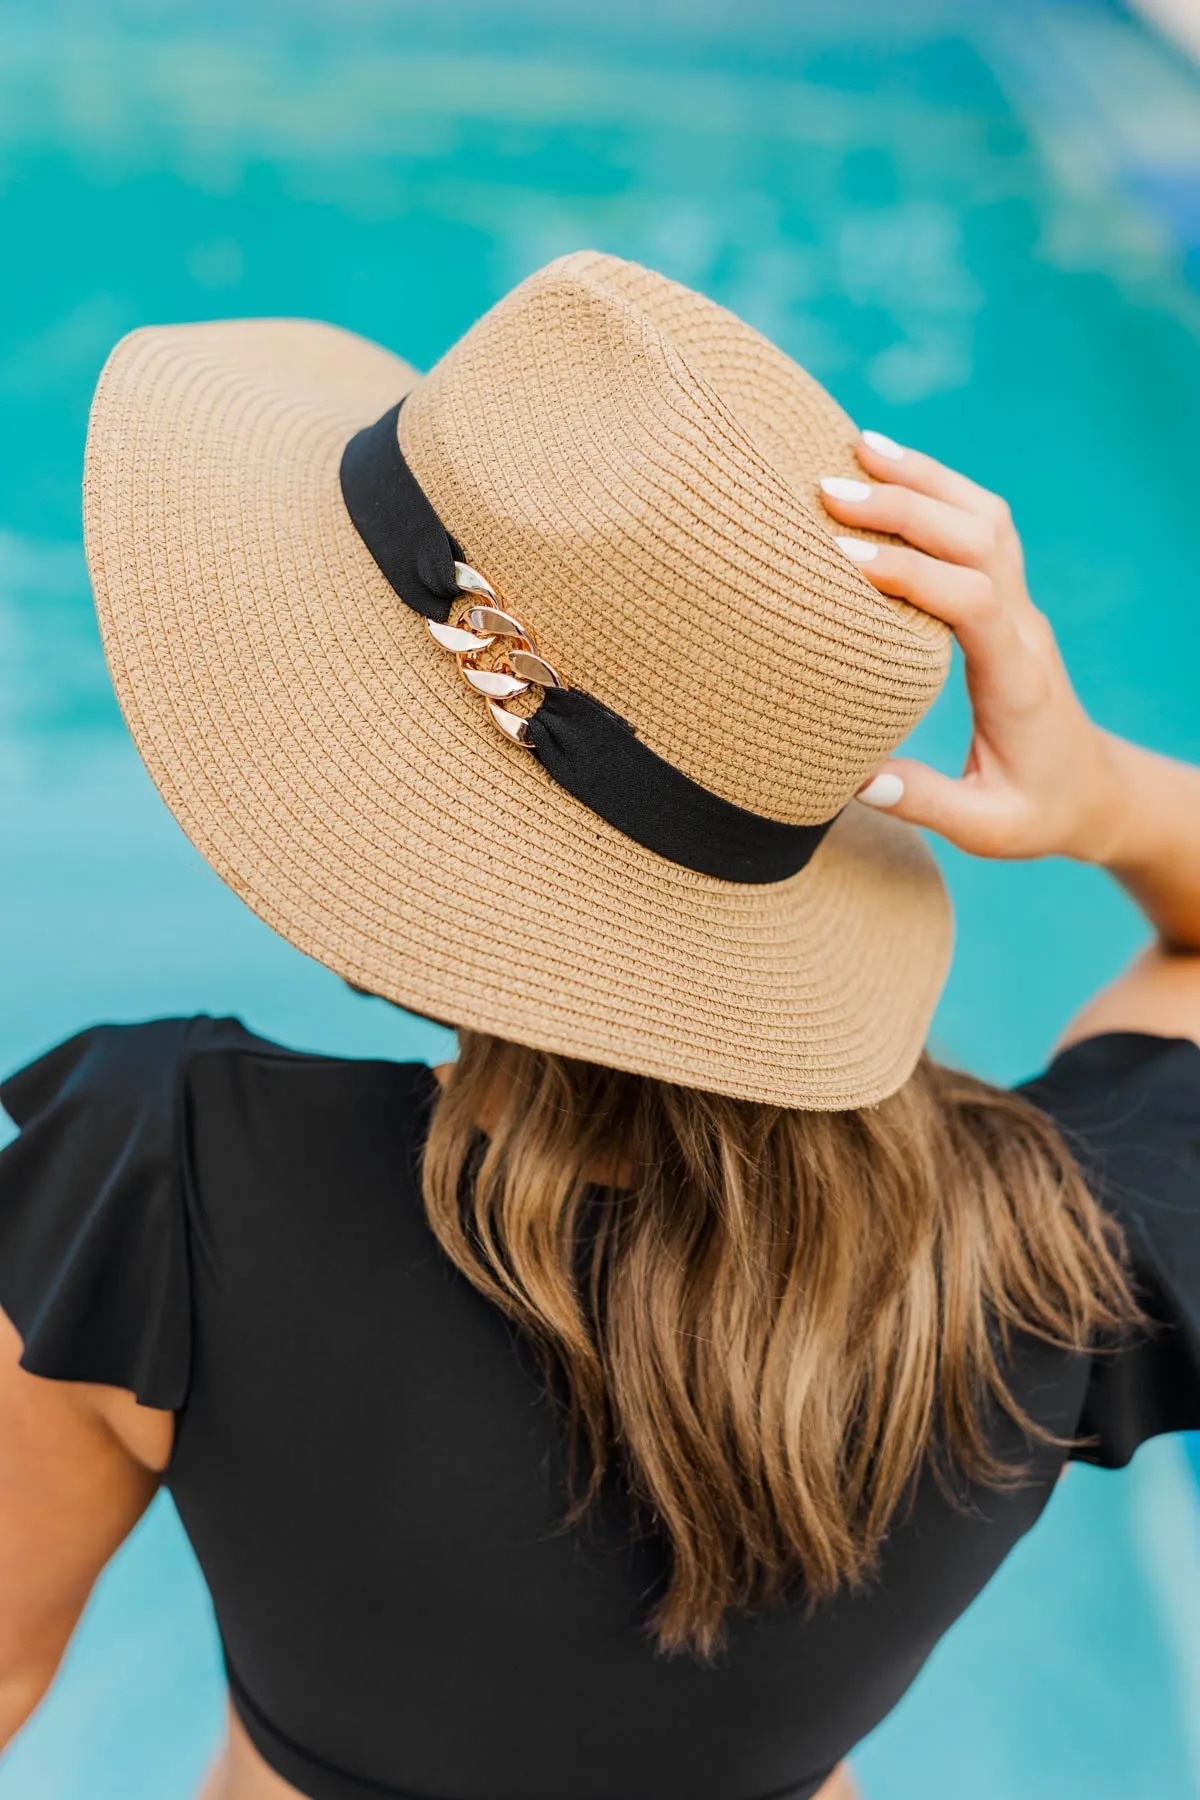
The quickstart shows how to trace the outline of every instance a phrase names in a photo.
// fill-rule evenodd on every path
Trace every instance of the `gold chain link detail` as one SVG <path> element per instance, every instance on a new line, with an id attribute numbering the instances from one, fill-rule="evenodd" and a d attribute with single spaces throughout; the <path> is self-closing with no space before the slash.
<path id="1" fill-rule="evenodd" d="M 427 628 L 437 644 L 456 658 L 459 671 L 467 685 L 484 700 L 494 724 L 514 743 L 530 748 L 527 719 L 509 710 L 507 703 L 533 686 L 564 688 L 567 684 L 539 653 L 533 632 L 507 611 L 490 582 L 468 564 L 455 562 L 455 575 L 461 593 L 481 596 L 466 614 L 466 625 L 450 625 L 426 619 Z M 499 642 L 502 652 L 485 663 L 480 659 Z"/>

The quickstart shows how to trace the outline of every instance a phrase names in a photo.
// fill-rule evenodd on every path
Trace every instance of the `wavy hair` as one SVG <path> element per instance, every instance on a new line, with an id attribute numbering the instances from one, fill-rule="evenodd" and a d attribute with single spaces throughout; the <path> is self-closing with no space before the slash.
<path id="1" fill-rule="evenodd" d="M 1021 1098 L 923 1058 L 905 1086 L 880 1105 L 841 1113 L 797 1111 L 693 1090 L 461 1031 L 459 1059 L 436 1103 L 423 1161 L 424 1198 L 432 1231 L 460 1271 L 535 1340 L 564 1377 L 573 1452 L 573 1519 L 586 1507 L 614 1459 L 670 1545 L 670 1577 L 650 1624 L 663 1651 L 714 1652 L 728 1611 L 765 1603 L 798 1575 L 813 1599 L 863 1579 L 920 1470 L 935 1453 L 967 1479 L 999 1487 L 1020 1479 L 1021 1468 L 997 1459 L 984 1420 L 996 1403 L 1034 1439 L 1047 1436 L 1023 1411 L 1005 1377 L 1006 1347 L 1019 1330 L 1076 1352 L 1136 1319 L 1117 1229 L 1099 1209 L 1052 1123 Z"/>

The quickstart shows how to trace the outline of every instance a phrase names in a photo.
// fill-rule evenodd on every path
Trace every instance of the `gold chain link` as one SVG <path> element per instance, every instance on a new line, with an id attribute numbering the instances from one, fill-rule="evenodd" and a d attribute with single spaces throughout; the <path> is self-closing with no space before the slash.
<path id="1" fill-rule="evenodd" d="M 460 592 L 481 596 L 466 614 L 467 627 L 426 620 L 427 627 L 436 644 L 455 656 L 460 673 L 468 686 L 484 700 L 494 724 L 514 743 L 530 748 L 527 719 L 509 710 L 507 703 L 533 686 L 548 688 L 568 685 L 539 653 L 533 632 L 505 610 L 499 596 L 486 578 L 467 564 L 455 562 L 455 573 Z M 502 652 L 483 663 L 480 659 L 499 642 Z"/>

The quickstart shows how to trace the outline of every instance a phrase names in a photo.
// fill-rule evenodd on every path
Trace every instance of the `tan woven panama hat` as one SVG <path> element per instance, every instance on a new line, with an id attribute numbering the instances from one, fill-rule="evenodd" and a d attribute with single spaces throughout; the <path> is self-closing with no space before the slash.
<path id="1" fill-rule="evenodd" d="M 821 475 L 854 471 L 852 423 L 813 379 L 754 330 L 705 298 L 635 265 L 588 251 L 560 258 L 510 292 L 423 378 L 385 349 L 323 323 L 264 319 L 140 330 L 117 345 L 99 383 L 89 426 L 84 490 L 85 542 L 112 678 L 135 740 L 161 793 L 196 847 L 253 910 L 295 945 L 355 984 L 417 1011 L 551 1050 L 751 1099 L 824 1110 L 874 1103 L 900 1086 L 917 1059 L 949 963 L 950 907 L 930 855 L 915 832 L 850 800 L 939 692 L 950 655 L 945 629 L 914 609 L 879 595 L 834 544 L 815 494 Z M 731 881 L 672 860 L 607 822 L 494 725 L 486 705 L 382 572 L 348 514 L 338 475 L 346 442 L 404 395 L 398 446 L 438 519 L 565 680 L 619 714 L 700 799 L 794 826 L 836 819 L 804 868 L 779 880 Z M 511 709 L 530 714 L 542 690 L 533 687 Z"/>

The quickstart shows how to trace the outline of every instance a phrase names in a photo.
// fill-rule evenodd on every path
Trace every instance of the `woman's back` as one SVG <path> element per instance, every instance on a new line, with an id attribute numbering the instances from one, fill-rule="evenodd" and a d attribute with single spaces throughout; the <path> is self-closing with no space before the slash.
<path id="1" fill-rule="evenodd" d="M 24 1131 L 0 1168 L 0 1303 L 25 1334 L 27 1363 L 44 1374 L 118 1384 L 179 1415 L 168 1482 L 213 1594 L 236 1710 L 270 1767 L 305 1793 L 342 1800 L 377 1794 L 462 1796 L 462 1800 L 742 1799 L 813 1794 L 843 1755 L 897 1700 L 937 1640 L 1041 1512 L 1064 1461 L 1062 1445 L 1029 1441 L 1001 1414 L 991 1421 L 994 1448 L 1029 1465 L 1020 1486 L 947 1493 L 927 1470 L 866 1585 L 809 1609 L 801 1586 L 766 1611 L 729 1621 L 728 1642 L 712 1661 L 655 1651 L 646 1623 L 666 1577 L 665 1544 L 652 1528 L 631 1535 L 629 1501 L 614 1477 L 579 1529 L 563 1529 L 569 1494 L 562 1412 L 532 1345 L 446 1261 L 424 1217 L 419 1160 L 437 1085 L 427 1067 L 300 1056 L 255 1038 L 234 1022 L 202 1018 L 86 1032 L 7 1085 L 3 1100 Z M 1161 1136 L 1182 1081 L 1200 1121 L 1200 1051 L 1185 1043 L 1109 1037 L 1069 1052 L 1034 1096 L 1101 1135 L 1118 1118 L 1117 1151 Z M 1041 1429 L 1064 1441 L 1078 1432 L 1091 1378 L 1088 1360 L 1025 1338 L 1008 1369 L 1015 1395 Z M 1090 1431 L 1119 1431 L 1092 1384 Z M 1101 1441 L 1084 1454 L 1126 1457 L 1133 1441 Z M 1125 1420 L 1135 1437 L 1173 1421 Z"/>

